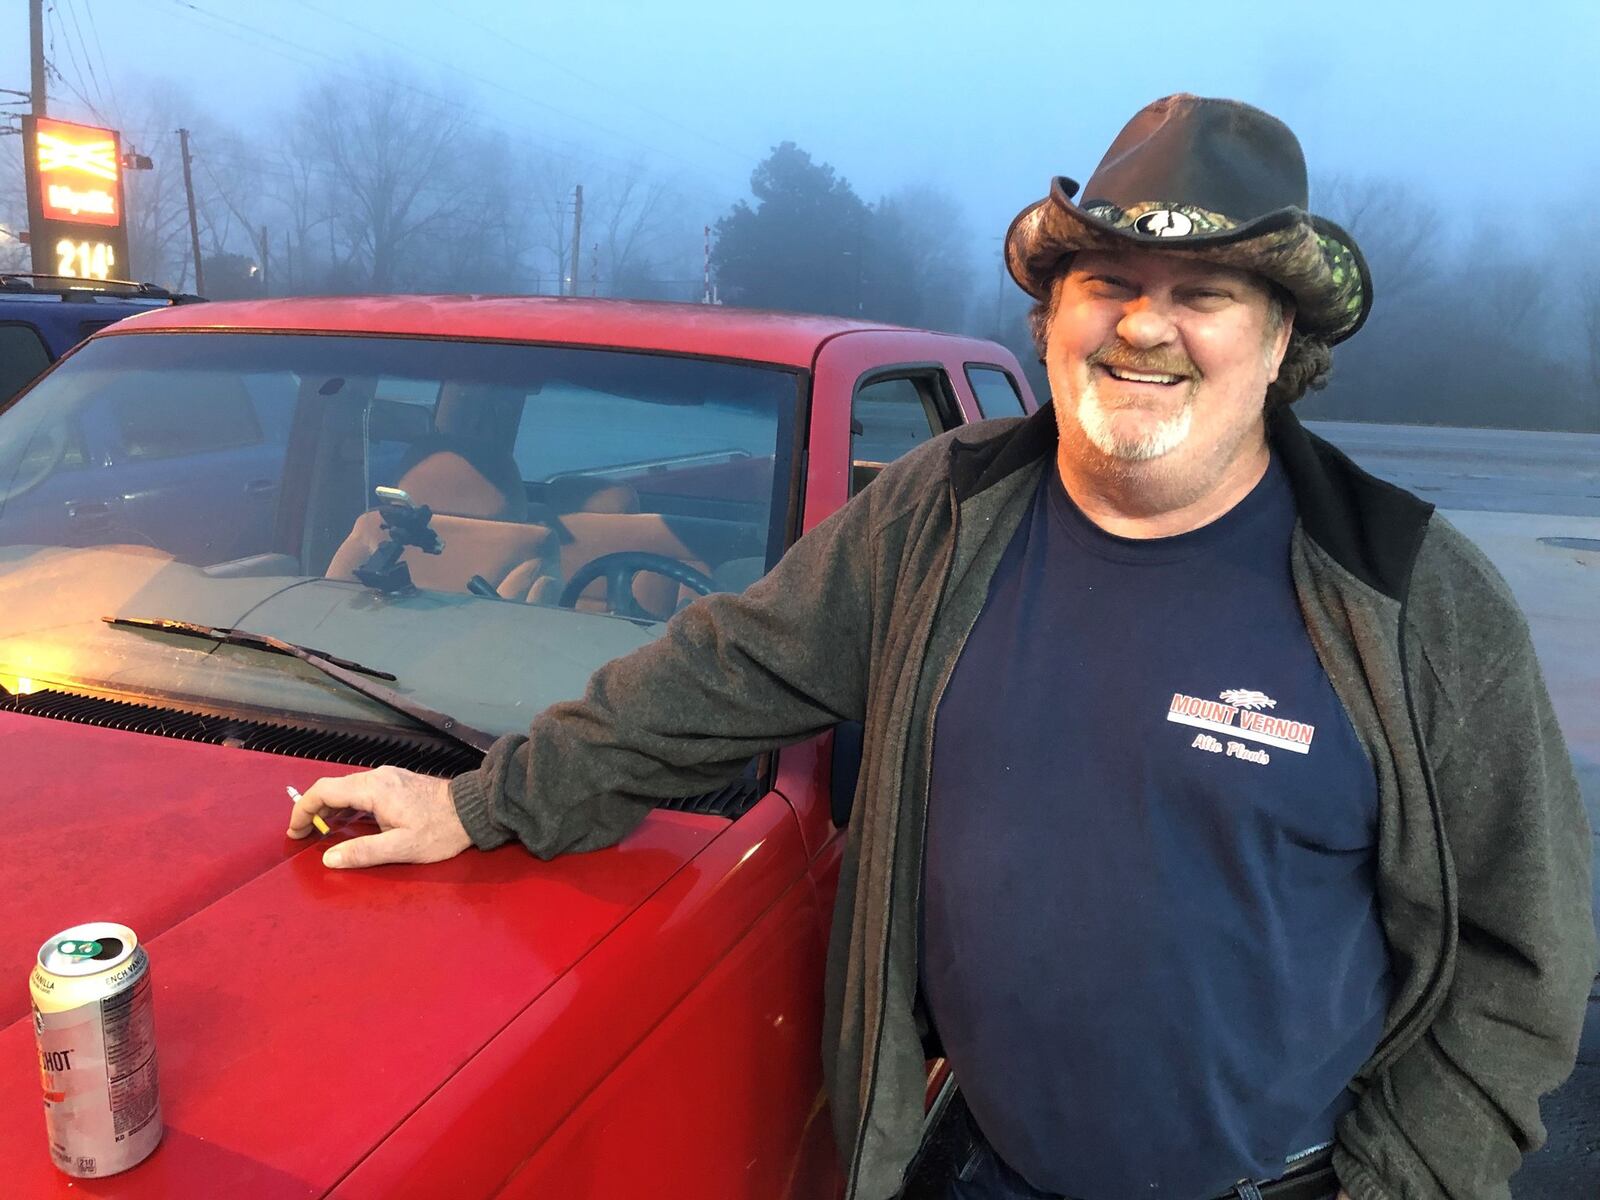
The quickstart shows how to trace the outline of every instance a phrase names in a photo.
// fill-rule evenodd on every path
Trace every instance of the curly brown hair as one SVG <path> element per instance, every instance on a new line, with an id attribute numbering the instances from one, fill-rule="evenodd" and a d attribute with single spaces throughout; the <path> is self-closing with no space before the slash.
<path id="1" fill-rule="evenodd" d="M 1332 372 L 1332 353 L 1330 345 L 1323 340 L 1293 329 L 1275 381 L 1267 387 L 1265 409 L 1268 414 L 1292 404 L 1311 390 L 1320 390 L 1327 385 Z M 1050 323 L 1055 313 L 1057 291 L 1056 282 L 1068 269 L 1072 258 L 1069 254 L 1058 267 L 1046 297 L 1033 305 L 1028 314 L 1029 329 L 1040 361 L 1044 361 Z M 1272 300 L 1268 318 L 1274 330 L 1280 329 L 1285 316 L 1295 308 L 1292 295 L 1271 280 L 1265 280 Z"/>

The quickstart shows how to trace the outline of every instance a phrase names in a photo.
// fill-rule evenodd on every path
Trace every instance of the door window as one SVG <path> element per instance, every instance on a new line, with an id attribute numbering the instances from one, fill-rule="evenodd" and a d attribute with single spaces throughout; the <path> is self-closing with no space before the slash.
<path id="1" fill-rule="evenodd" d="M 51 360 L 44 342 L 32 326 L 23 324 L 0 324 L 0 401 L 9 398 L 30 382 L 48 366 Z"/>
<path id="2" fill-rule="evenodd" d="M 941 369 L 878 378 L 857 387 L 852 405 L 851 438 L 852 473 L 851 494 L 859 492 L 888 464 L 932 437 L 960 423 L 948 378 Z"/>
<path id="3" fill-rule="evenodd" d="M 264 436 L 247 392 L 236 379 L 216 379 L 209 381 L 197 373 L 188 390 L 177 390 L 155 402 L 134 390 L 118 394 L 112 402 L 112 415 L 125 459 L 132 460 L 153 459 L 196 454 L 259 443 Z"/>
<path id="4" fill-rule="evenodd" d="M 998 367 L 974 364 L 968 364 L 965 369 L 969 381 L 984 416 L 990 418 L 1025 415 L 1021 394 L 1015 381 L 1009 373 Z"/>

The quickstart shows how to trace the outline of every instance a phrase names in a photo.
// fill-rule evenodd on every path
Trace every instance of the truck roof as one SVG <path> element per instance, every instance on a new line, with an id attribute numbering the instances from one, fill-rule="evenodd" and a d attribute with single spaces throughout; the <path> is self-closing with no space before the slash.
<path id="1" fill-rule="evenodd" d="M 909 332 L 899 327 L 829 316 L 797 314 L 699 304 L 536 296 L 419 295 L 393 296 L 306 297 L 184 305 L 142 314 L 99 335 L 118 336 L 156 331 L 313 332 L 541 342 L 699 354 L 807 367 L 824 341 L 841 333 L 869 330 Z"/>

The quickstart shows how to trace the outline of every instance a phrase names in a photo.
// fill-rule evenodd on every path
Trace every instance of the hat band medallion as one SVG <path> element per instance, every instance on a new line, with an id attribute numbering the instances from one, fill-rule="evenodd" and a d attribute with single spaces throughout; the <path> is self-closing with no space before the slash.
<path id="1" fill-rule="evenodd" d="M 1194 228 L 1194 221 L 1185 214 L 1176 210 L 1163 208 L 1144 213 L 1133 222 L 1133 229 L 1146 236 L 1165 237 L 1182 237 L 1192 232 Z"/>

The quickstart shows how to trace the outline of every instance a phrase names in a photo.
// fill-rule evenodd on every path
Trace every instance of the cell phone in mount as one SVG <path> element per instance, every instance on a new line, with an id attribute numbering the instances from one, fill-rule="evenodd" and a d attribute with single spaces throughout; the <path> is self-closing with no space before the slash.
<path id="1" fill-rule="evenodd" d="M 432 509 L 425 505 L 416 505 L 405 490 L 380 485 L 374 489 L 382 528 L 389 536 L 353 573 L 362 584 L 388 594 L 404 594 L 416 591 L 408 567 L 401 559 L 407 546 L 415 546 L 425 553 L 436 555 L 442 551 L 443 543 L 431 526 Z"/>

